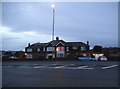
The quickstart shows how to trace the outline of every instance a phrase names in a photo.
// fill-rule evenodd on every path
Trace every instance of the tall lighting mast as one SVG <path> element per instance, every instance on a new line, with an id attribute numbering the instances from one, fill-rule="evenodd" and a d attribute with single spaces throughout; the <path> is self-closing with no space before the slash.
<path id="1" fill-rule="evenodd" d="M 52 33 L 52 41 L 54 41 L 54 26 L 55 14 L 55 5 L 53 3 L 51 6 L 53 10 L 53 20 Z M 52 48 L 52 59 L 53 61 L 53 57 L 54 51 L 53 53 L 54 49 L 53 51 L 53 45 Z"/>
<path id="2" fill-rule="evenodd" d="M 54 40 L 54 26 L 55 14 L 55 5 L 54 4 L 52 5 L 51 6 L 53 10 L 53 21 L 52 34 L 52 40 Z"/>

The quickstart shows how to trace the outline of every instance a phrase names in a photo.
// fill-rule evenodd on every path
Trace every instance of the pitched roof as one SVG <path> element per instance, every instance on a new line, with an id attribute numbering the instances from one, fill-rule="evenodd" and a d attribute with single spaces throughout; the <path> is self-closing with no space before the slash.
<path id="1" fill-rule="evenodd" d="M 47 43 L 35 43 L 31 45 L 25 48 L 38 48 L 45 47 Z"/>
<path id="2" fill-rule="evenodd" d="M 66 42 L 66 46 L 85 46 L 88 45 L 82 42 Z"/>
<path id="3" fill-rule="evenodd" d="M 65 44 L 65 41 L 61 40 L 52 40 L 54 41 L 50 41 L 47 45 L 50 43 L 54 46 L 55 46 L 61 42 L 61 43 Z"/>
<path id="4" fill-rule="evenodd" d="M 54 40 L 52 41 L 51 41 L 47 43 L 35 43 L 31 45 L 26 47 L 27 48 L 39 48 L 44 47 L 50 44 L 53 44 L 51 45 L 56 46 L 60 43 L 64 44 L 66 46 L 84 46 L 88 45 L 82 42 L 66 42 L 62 40 Z"/>

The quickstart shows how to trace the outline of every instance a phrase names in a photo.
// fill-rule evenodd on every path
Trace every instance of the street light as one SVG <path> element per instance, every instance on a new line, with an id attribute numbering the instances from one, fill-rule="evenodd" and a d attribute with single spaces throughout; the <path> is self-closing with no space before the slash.
<path id="1" fill-rule="evenodd" d="M 52 40 L 54 40 L 54 25 L 55 13 L 55 8 L 54 10 L 55 6 L 54 4 L 52 5 L 51 6 L 53 10 L 53 22 L 52 35 Z"/>
<path id="2" fill-rule="evenodd" d="M 50 6 L 53 8 L 56 6 L 54 4 Z"/>
<path id="3" fill-rule="evenodd" d="M 55 6 L 54 4 L 52 5 L 51 6 L 53 10 L 53 21 L 52 34 L 52 41 L 54 41 L 54 26 L 55 14 L 55 8 L 54 10 Z M 53 59 L 53 44 L 52 46 L 52 61 Z"/>

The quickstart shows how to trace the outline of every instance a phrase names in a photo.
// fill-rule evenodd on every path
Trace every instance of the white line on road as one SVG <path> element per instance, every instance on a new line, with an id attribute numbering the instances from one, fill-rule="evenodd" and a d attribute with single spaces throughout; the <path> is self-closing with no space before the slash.
<path id="1" fill-rule="evenodd" d="M 69 65 L 74 66 L 76 64 L 71 64 Z"/>
<path id="2" fill-rule="evenodd" d="M 84 68 L 89 66 L 81 66 L 79 67 L 66 67 L 66 69 L 79 69 Z"/>
<path id="3" fill-rule="evenodd" d="M 18 66 L 21 67 L 27 67 L 25 66 Z"/>
<path id="4" fill-rule="evenodd" d="M 89 66 L 79 66 L 81 67 L 76 67 L 79 69 L 84 68 Z"/>
<path id="5" fill-rule="evenodd" d="M 34 66 L 36 67 L 32 67 L 35 68 L 40 68 L 45 66 Z"/>
<path id="6" fill-rule="evenodd" d="M 112 65 L 110 66 L 102 67 L 102 69 L 107 69 L 119 66 L 117 65 Z"/>
<path id="7" fill-rule="evenodd" d="M 82 66 L 77 68 L 78 69 L 93 69 L 95 68 L 90 68 L 87 66 Z"/>
<path id="8" fill-rule="evenodd" d="M 62 68 L 66 66 L 56 66 L 58 67 L 53 67 L 56 68 Z"/>
<path id="9" fill-rule="evenodd" d="M 45 66 L 36 66 L 32 67 L 28 66 L 19 66 L 19 68 L 41 68 Z"/>
<path id="10" fill-rule="evenodd" d="M 80 68 L 83 69 L 95 69 L 93 68 Z"/>
<path id="11" fill-rule="evenodd" d="M 67 67 L 67 69 L 93 69 L 95 68 L 90 68 L 87 66 L 82 66 L 78 67 L 74 68 L 76 67 Z"/>

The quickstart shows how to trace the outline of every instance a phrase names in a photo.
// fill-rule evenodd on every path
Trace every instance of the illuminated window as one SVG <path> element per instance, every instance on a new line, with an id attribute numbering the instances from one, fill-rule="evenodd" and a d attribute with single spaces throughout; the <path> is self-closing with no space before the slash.
<path id="1" fill-rule="evenodd" d="M 28 52 L 32 52 L 32 48 L 28 48 L 27 51 Z"/>
<path id="2" fill-rule="evenodd" d="M 62 51 L 64 51 L 64 47 L 60 46 L 56 48 L 56 50 L 57 52 Z"/>
<path id="3" fill-rule="evenodd" d="M 27 53 L 25 53 L 25 56 L 27 56 Z"/>
<path id="4" fill-rule="evenodd" d="M 56 48 L 57 53 L 56 57 L 60 58 L 58 57 L 64 57 L 64 47 L 62 46 L 60 46 Z"/>

